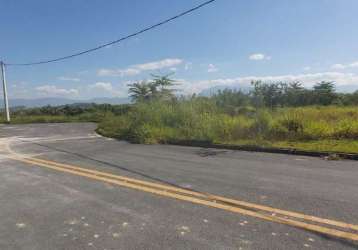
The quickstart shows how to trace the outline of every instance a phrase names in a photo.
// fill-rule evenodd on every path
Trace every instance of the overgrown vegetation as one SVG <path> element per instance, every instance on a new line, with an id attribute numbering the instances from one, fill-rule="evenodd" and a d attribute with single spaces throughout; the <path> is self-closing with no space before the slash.
<path id="1" fill-rule="evenodd" d="M 134 99 L 135 103 L 129 112 L 121 116 L 112 115 L 99 124 L 98 131 L 104 135 L 139 143 L 168 143 L 183 140 L 198 140 L 213 143 L 246 144 L 265 146 L 286 147 L 314 150 L 358 152 L 358 107 L 358 92 L 351 94 L 344 94 L 336 93 L 333 82 L 318 82 L 313 89 L 304 89 L 299 82 L 287 83 L 264 83 L 260 81 L 252 82 L 253 90 L 249 93 L 230 90 L 220 91 L 212 97 L 200 97 L 196 96 L 175 98 L 161 98 L 161 95 L 149 98 L 139 97 L 136 89 L 137 85 L 132 85 L 130 92 L 137 94 Z M 144 86 L 154 84 L 141 82 L 140 89 Z M 165 88 L 166 93 L 171 92 L 169 88 Z"/>
<path id="2" fill-rule="evenodd" d="M 334 84 L 330 82 L 322 82 L 315 84 L 312 89 L 305 89 L 299 82 L 285 83 L 267 83 L 256 81 L 252 83 L 253 89 L 248 93 L 232 90 L 223 90 L 210 97 L 193 96 L 189 97 L 175 97 L 173 87 L 176 83 L 167 76 L 161 77 L 156 76 L 152 82 L 131 83 L 129 91 L 134 103 L 129 105 L 76 105 L 57 107 L 46 107 L 34 109 L 28 109 L 16 111 L 13 121 L 17 122 L 36 121 L 44 122 L 71 121 L 88 121 L 99 122 L 97 131 L 103 135 L 131 141 L 137 143 L 169 143 L 184 140 L 198 140 L 210 143 L 218 143 L 293 148 L 311 150 L 350 152 L 358 153 L 358 91 L 350 94 L 336 93 Z"/>
<path id="3" fill-rule="evenodd" d="M 55 107 L 51 106 L 46 106 L 38 108 L 33 108 L 17 107 L 11 110 L 11 123 L 15 124 L 30 123 L 40 123 L 63 122 L 100 122 L 104 120 L 107 114 L 118 115 L 122 115 L 128 112 L 132 105 L 126 104 L 122 105 L 98 104 L 92 104 L 77 104 L 58 106 Z M 3 116 L 5 115 L 1 115 L 0 122 L 5 122 Z"/>
<path id="4" fill-rule="evenodd" d="M 181 140 L 197 140 L 215 143 L 244 144 L 252 144 L 266 146 L 274 146 L 293 147 L 300 144 L 299 148 L 333 150 L 358 152 L 358 109 L 354 107 L 343 107 L 331 106 L 323 107 L 279 108 L 272 111 L 267 109 L 242 108 L 234 115 L 225 112 L 217 106 L 213 99 L 197 97 L 189 99 L 183 99 L 163 105 L 162 101 L 153 101 L 149 103 L 137 103 L 130 112 L 122 116 L 116 116 L 112 115 L 99 124 L 98 131 L 104 135 L 132 141 L 138 143 L 166 143 Z M 312 148 L 307 144 L 324 141 L 323 145 L 318 144 Z M 331 145 L 325 148 L 324 145 Z"/>

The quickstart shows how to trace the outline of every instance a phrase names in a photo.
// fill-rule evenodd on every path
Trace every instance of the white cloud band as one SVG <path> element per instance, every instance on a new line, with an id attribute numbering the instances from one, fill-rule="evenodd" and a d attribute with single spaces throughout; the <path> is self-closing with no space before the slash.
<path id="1" fill-rule="evenodd" d="M 261 53 L 254 53 L 256 54 L 252 54 L 249 56 L 249 60 L 257 61 L 266 60 L 270 60 L 271 58 L 271 57 Z"/>
<path id="2" fill-rule="evenodd" d="M 48 96 L 75 96 L 79 94 L 79 91 L 76 89 L 72 89 L 74 88 L 69 89 L 59 88 L 54 85 L 42 85 L 44 86 L 39 86 L 35 88 L 40 94 L 44 94 Z"/>
<path id="3" fill-rule="evenodd" d="M 358 61 L 355 61 L 357 62 L 353 62 L 348 64 L 335 64 L 330 67 L 333 69 L 338 70 L 345 69 L 354 68 L 358 68 Z"/>
<path id="4" fill-rule="evenodd" d="M 97 73 L 98 76 L 121 76 L 119 77 L 132 76 L 137 75 L 145 71 L 157 70 L 167 68 L 171 68 L 175 66 L 179 65 L 183 63 L 183 60 L 176 58 L 169 58 L 164 60 L 149 62 L 147 63 L 134 65 L 129 67 L 125 69 L 100 69 Z"/>
<path id="5" fill-rule="evenodd" d="M 183 87 L 184 93 L 190 94 L 193 93 L 199 93 L 204 90 L 213 87 L 217 86 L 238 87 L 246 87 L 250 86 L 251 81 L 256 80 L 260 80 L 268 82 L 275 82 L 279 81 L 286 82 L 299 81 L 306 87 L 310 87 L 314 84 L 321 81 L 334 81 L 338 86 L 347 85 L 357 85 L 358 89 L 358 75 L 353 73 L 329 72 L 322 72 L 320 73 L 301 74 L 293 75 L 264 76 L 251 76 L 232 78 L 215 79 L 209 80 L 191 81 L 179 80 Z"/>

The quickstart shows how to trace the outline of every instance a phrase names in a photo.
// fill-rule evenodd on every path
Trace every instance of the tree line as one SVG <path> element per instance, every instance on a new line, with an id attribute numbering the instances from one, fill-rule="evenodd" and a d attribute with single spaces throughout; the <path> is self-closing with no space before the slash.
<path id="1" fill-rule="evenodd" d="M 299 81 L 289 82 L 273 82 L 251 81 L 252 90 L 245 92 L 238 90 L 234 90 L 230 89 L 220 90 L 215 94 L 207 98 L 213 99 L 219 106 L 243 106 L 264 107 L 272 109 L 279 107 L 294 107 L 314 105 L 321 105 L 325 106 L 332 105 L 358 105 L 358 91 L 351 93 L 337 93 L 334 82 L 324 81 L 316 83 L 312 89 L 305 88 Z M 173 88 L 176 84 L 174 80 L 168 76 L 155 76 L 153 81 L 147 82 L 143 81 L 129 84 L 129 94 L 134 102 L 144 102 L 154 100 L 169 100 L 178 99 L 175 95 L 176 89 Z M 192 98 L 198 97 L 195 94 Z"/>
<path id="2" fill-rule="evenodd" d="M 321 105 L 325 106 L 330 105 L 358 105 L 358 91 L 351 93 L 337 93 L 334 82 L 323 81 L 315 84 L 312 89 L 304 88 L 302 84 L 298 81 L 286 83 L 284 82 L 277 82 L 267 83 L 260 81 L 252 81 L 253 90 L 248 94 L 254 106 L 263 106 L 271 108 L 280 107 L 293 107 L 315 105 Z"/>
<path id="3" fill-rule="evenodd" d="M 130 108 L 130 104 L 113 105 L 109 104 L 82 103 L 74 104 L 56 106 L 51 106 L 49 105 L 41 107 L 33 108 L 20 107 L 16 107 L 11 110 L 14 115 L 19 116 L 27 116 L 25 115 L 32 116 L 42 115 L 57 116 L 75 116 L 84 114 L 89 113 L 87 114 L 102 113 L 112 113 L 116 115 L 121 115 L 127 113 Z"/>
<path id="4" fill-rule="evenodd" d="M 312 89 L 305 88 L 300 82 L 275 82 L 251 81 L 252 90 L 246 92 L 239 90 L 228 89 L 220 90 L 211 96 L 206 97 L 195 94 L 189 97 L 176 95 L 177 89 L 175 88 L 177 84 L 175 80 L 170 78 L 170 75 L 158 76 L 153 74 L 153 80 L 137 82 L 128 85 L 129 89 L 129 95 L 134 103 L 139 103 L 155 101 L 174 102 L 183 99 L 207 99 L 214 102 L 219 107 L 225 109 L 230 113 L 236 113 L 237 107 L 245 107 L 268 108 L 272 109 L 280 107 L 297 107 L 317 105 L 322 106 L 334 105 L 349 106 L 358 105 L 358 91 L 351 93 L 341 93 L 337 92 L 334 82 L 323 81 L 315 84 Z M 46 106 L 38 108 L 34 108 L 16 107 L 11 110 L 16 115 L 49 115 L 54 116 L 58 115 L 71 116 L 80 115 L 86 113 L 104 113 L 109 112 L 118 115 L 126 114 L 132 107 L 132 104 L 112 105 L 108 104 L 81 103 L 77 104 L 56 106 Z"/>

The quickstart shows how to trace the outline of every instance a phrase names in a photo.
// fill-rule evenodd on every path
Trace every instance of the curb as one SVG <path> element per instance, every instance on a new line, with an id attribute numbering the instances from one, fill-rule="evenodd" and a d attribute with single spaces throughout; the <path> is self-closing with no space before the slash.
<path id="1" fill-rule="evenodd" d="M 333 156 L 334 158 L 338 158 L 352 160 L 358 160 L 358 154 L 352 153 L 335 152 L 319 151 L 310 151 L 294 149 L 286 148 L 281 148 L 263 147 L 251 145 L 242 145 L 220 144 L 215 144 L 208 141 L 184 140 L 179 140 L 177 141 L 167 141 L 165 144 L 196 147 L 209 148 L 224 149 L 245 151 L 254 152 L 261 152 L 283 154 L 296 155 L 316 157 L 328 157 Z"/>

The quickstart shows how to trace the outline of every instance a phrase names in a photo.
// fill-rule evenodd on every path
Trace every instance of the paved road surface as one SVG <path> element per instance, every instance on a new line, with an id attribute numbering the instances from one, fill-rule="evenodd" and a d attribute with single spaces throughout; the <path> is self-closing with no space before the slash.
<path id="1" fill-rule="evenodd" d="M 0 249 L 148 249 L 357 249 L 358 224 L 358 161 L 326 161 L 318 158 L 262 153 L 244 152 L 161 145 L 136 145 L 97 136 L 94 132 L 95 124 L 80 124 L 0 125 Z M 302 214 L 316 216 L 302 218 Z"/>

